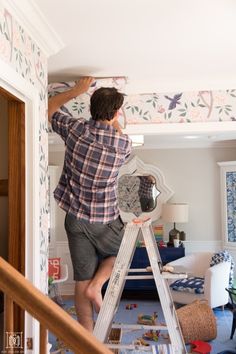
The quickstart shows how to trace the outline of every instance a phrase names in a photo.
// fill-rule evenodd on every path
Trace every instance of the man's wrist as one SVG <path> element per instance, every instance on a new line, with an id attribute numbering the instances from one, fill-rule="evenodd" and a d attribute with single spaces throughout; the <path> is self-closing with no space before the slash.
<path id="1" fill-rule="evenodd" d="M 83 93 L 82 91 L 75 87 L 71 89 L 71 98 L 75 98 Z"/>

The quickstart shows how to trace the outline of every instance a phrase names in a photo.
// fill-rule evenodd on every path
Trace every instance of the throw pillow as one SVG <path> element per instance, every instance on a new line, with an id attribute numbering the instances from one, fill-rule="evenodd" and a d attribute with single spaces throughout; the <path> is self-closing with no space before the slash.
<path id="1" fill-rule="evenodd" d="M 229 252 L 227 250 L 223 250 L 218 252 L 213 255 L 210 264 L 210 266 L 213 266 L 222 262 L 229 262 L 231 263 L 229 279 L 229 286 L 231 287 L 233 286 L 234 276 L 234 268 L 235 264 L 233 259 Z"/>
<path id="2" fill-rule="evenodd" d="M 196 277 L 190 277 L 186 279 L 181 279 L 176 281 L 170 285 L 171 289 L 177 291 L 193 293 L 199 294 L 203 294 L 204 292 L 204 278 Z"/>

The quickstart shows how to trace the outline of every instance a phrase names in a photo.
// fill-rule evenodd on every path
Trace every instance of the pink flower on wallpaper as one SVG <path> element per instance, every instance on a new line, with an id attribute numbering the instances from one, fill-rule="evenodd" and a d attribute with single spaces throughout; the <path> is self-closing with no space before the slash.
<path id="1" fill-rule="evenodd" d="M 161 106 L 156 107 L 158 108 L 157 112 L 158 110 L 158 113 L 164 113 L 165 112 L 165 108 L 161 105 Z"/>
<path id="2" fill-rule="evenodd" d="M 199 121 L 201 118 L 201 113 L 199 108 L 198 107 L 190 109 L 190 111 L 188 113 L 188 118 L 192 121 Z"/>
<path id="3" fill-rule="evenodd" d="M 214 103 L 217 105 L 224 105 L 226 102 L 226 96 L 222 93 L 223 94 L 218 93 L 220 94 L 215 94 L 214 97 Z"/>
<path id="4" fill-rule="evenodd" d="M 18 25 L 14 25 L 16 26 L 13 26 L 13 47 L 20 49 L 22 49 L 22 41 L 21 34 L 20 34 Z"/>
<path id="5" fill-rule="evenodd" d="M 0 39 L 0 57 L 4 58 L 3 59 L 3 60 L 8 61 L 10 60 L 10 51 L 11 53 L 10 43 L 11 42 L 7 41 L 6 40 L 1 34 Z"/>
<path id="6" fill-rule="evenodd" d="M 23 48 L 23 53 L 27 59 L 28 61 L 31 56 L 32 56 L 31 43 L 31 39 L 28 37 L 27 36 L 25 44 Z"/>

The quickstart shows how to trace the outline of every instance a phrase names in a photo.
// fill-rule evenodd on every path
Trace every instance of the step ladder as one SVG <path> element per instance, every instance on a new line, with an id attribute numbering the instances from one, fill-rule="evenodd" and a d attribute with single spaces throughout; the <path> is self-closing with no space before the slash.
<path id="1" fill-rule="evenodd" d="M 165 353 L 182 354 L 187 353 L 177 316 L 168 284 L 166 279 L 173 278 L 186 278 L 187 274 L 174 274 L 167 272 L 162 272 L 162 262 L 151 225 L 151 220 L 141 220 L 137 219 L 127 224 L 121 245 L 115 263 L 104 298 L 103 303 L 97 318 L 93 334 L 103 343 L 107 342 L 111 328 L 153 329 L 154 330 L 167 329 L 169 334 L 171 345 L 167 345 L 165 350 L 156 351 L 156 353 Z M 121 296 L 127 279 L 149 279 L 154 278 L 156 286 L 166 323 L 166 326 L 129 325 L 121 324 L 116 325 L 111 323 L 118 308 Z M 130 269 L 130 267 L 139 237 L 143 237 L 147 251 L 153 275 L 133 276 L 127 274 L 133 271 L 136 272 L 147 271 L 142 269 Z M 111 349 L 124 347 L 124 345 L 108 345 Z M 126 346 L 127 349 L 137 349 L 134 345 Z M 145 350 L 143 346 L 141 350 Z M 155 347 L 153 352 L 155 354 Z"/>

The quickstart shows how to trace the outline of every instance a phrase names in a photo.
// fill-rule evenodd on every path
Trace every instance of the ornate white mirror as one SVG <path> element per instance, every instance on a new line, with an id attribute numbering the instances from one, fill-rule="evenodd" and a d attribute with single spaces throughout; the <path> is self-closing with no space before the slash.
<path id="1" fill-rule="evenodd" d="M 155 166 L 148 164 L 146 164 L 135 155 L 130 161 L 121 168 L 118 178 L 118 200 L 121 217 L 124 222 L 128 222 L 135 218 L 139 218 L 150 217 L 154 221 L 160 219 L 163 204 L 169 200 L 173 194 L 173 191 L 166 185 L 164 177 L 161 171 Z"/>

